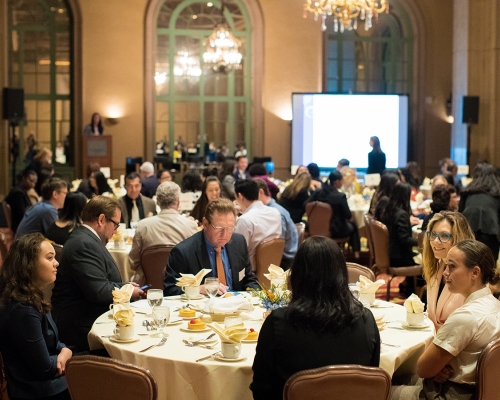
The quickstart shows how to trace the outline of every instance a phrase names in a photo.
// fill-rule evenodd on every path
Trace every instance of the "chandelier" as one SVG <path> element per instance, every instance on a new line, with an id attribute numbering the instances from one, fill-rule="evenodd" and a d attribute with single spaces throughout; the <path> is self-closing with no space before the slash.
<path id="1" fill-rule="evenodd" d="M 199 63 L 199 57 L 191 57 L 187 51 L 179 51 L 175 57 L 174 64 L 173 72 L 174 76 L 189 78 L 194 77 L 200 77 L 202 73 Z"/>
<path id="2" fill-rule="evenodd" d="M 306 0 L 304 7 L 304 17 L 307 17 L 307 12 L 313 13 L 316 21 L 320 16 L 322 20 L 322 30 L 326 31 L 326 17 L 333 16 L 334 32 L 357 29 L 357 22 L 358 18 L 364 22 L 365 30 L 369 30 L 372 26 L 372 17 L 378 18 L 378 14 L 384 12 L 389 13 L 389 4 L 388 0 Z"/>
<path id="3" fill-rule="evenodd" d="M 216 72 L 225 73 L 229 72 L 232 70 L 241 69 L 242 55 L 239 50 L 240 42 L 231 32 L 227 23 L 223 15 L 224 11 L 224 2 L 222 2 L 221 13 L 222 21 L 215 26 L 212 33 L 206 40 L 206 50 L 203 56 L 204 64 L 204 68 L 212 70 Z"/>

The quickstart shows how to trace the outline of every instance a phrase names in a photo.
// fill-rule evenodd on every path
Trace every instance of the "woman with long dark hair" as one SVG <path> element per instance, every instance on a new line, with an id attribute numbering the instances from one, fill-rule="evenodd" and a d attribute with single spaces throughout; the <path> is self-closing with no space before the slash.
<path id="1" fill-rule="evenodd" d="M 103 173 L 99 171 L 93 171 L 89 176 L 88 181 L 83 180 L 76 191 L 82 193 L 89 199 L 97 195 L 101 195 L 106 192 L 113 194 L 113 190 L 109 185 Z"/>
<path id="2" fill-rule="evenodd" d="M 391 194 L 394 187 L 400 180 L 399 174 L 390 171 L 383 174 L 380 182 L 372 198 L 370 206 L 370 214 L 376 217 L 376 211 L 379 203 L 384 197 L 388 199 Z"/>
<path id="3" fill-rule="evenodd" d="M 286 187 L 278 201 L 278 203 L 288 211 L 294 223 L 298 223 L 301 222 L 305 212 L 305 203 L 309 197 L 309 191 L 311 184 L 311 177 L 309 172 L 303 172 L 296 175 L 292 183 Z"/>
<path id="4" fill-rule="evenodd" d="M 93 112 L 90 122 L 90 124 L 86 125 L 83 130 L 83 135 L 92 136 L 98 136 L 103 134 L 104 130 L 103 126 L 102 125 L 102 119 L 99 113 L 95 112 L 94 114 Z"/>
<path id="5" fill-rule="evenodd" d="M 368 165 L 367 174 L 373 174 L 377 173 L 382 174 L 386 168 L 386 157 L 385 153 L 381 150 L 380 139 L 376 136 L 372 136 L 370 139 L 370 146 L 372 147 L 372 151 L 368 155 Z"/>
<path id="6" fill-rule="evenodd" d="M 495 170 L 492 165 L 485 163 L 481 163 L 476 166 L 474 173 L 474 179 L 466 188 L 462 190 L 459 208 L 459 212 L 462 212 L 467 219 L 475 235 L 476 239 L 487 245 L 491 250 L 495 259 L 498 259 L 500 244 L 500 228 L 499 224 L 500 202 L 500 182 L 495 174 Z"/>
<path id="7" fill-rule="evenodd" d="M 24 399 L 70 400 L 65 375 L 65 365 L 73 352 L 58 340 L 58 332 L 50 313 L 50 303 L 43 299 L 43 287 L 55 282 L 58 263 L 55 259 L 55 252 L 51 244 L 39 233 L 25 235 L 14 242 L 5 260 L 0 273 L 0 350 L 3 358 L 8 384 L 8 392 L 11 400 Z"/>
<path id="8" fill-rule="evenodd" d="M 222 162 L 222 167 L 221 171 L 219 175 L 219 179 L 221 183 L 221 197 L 226 198 L 230 200 L 235 200 L 234 188 L 235 180 L 233 176 L 235 172 L 236 164 L 235 160 L 231 159 L 225 159 L 223 163 Z"/>
<path id="9" fill-rule="evenodd" d="M 212 201 L 220 198 L 221 188 L 220 182 L 216 176 L 208 176 L 203 183 L 202 192 L 201 196 L 195 204 L 190 214 L 191 217 L 198 221 L 199 225 L 201 225 L 205 212 L 207 205 Z"/>
<path id="10" fill-rule="evenodd" d="M 378 330 L 372 313 L 361 305 L 351 294 L 348 287 L 347 268 L 342 251 L 333 240 L 320 236 L 314 236 L 305 240 L 299 248 L 293 263 L 289 279 L 292 295 L 290 304 L 286 307 L 274 310 L 265 320 L 259 336 L 253 367 L 254 377 L 250 387 L 253 392 L 254 399 L 281 399 L 284 385 L 288 378 L 298 371 L 336 364 L 356 364 L 378 367 L 380 358 L 380 339 Z"/>
<path id="11" fill-rule="evenodd" d="M 81 214 L 87 202 L 87 199 L 83 193 L 73 193 L 69 192 L 66 196 L 63 208 L 58 211 L 58 215 L 59 219 L 52 224 L 47 230 L 45 234 L 46 238 L 57 244 L 64 245 L 72 231 L 80 225 L 82 224 L 81 218 Z"/>

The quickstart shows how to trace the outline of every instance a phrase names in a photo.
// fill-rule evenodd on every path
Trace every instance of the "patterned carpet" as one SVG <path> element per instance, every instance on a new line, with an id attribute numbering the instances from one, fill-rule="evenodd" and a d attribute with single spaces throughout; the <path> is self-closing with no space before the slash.
<path id="1" fill-rule="evenodd" d="M 399 292 L 399 284 L 405 280 L 405 277 L 397 277 L 392 280 L 391 284 L 390 295 L 390 302 L 398 304 L 403 304 L 406 298 L 401 296 Z M 387 284 L 384 284 L 377 290 L 376 295 L 376 299 L 386 300 L 386 292 Z M 377 276 L 377 280 L 382 279 L 387 283 L 390 277 L 389 275 L 385 274 L 381 274 Z"/>

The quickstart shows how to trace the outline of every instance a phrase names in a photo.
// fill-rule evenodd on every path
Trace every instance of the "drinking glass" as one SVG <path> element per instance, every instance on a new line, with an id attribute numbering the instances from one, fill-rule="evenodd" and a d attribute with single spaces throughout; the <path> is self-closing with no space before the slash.
<path id="1" fill-rule="evenodd" d="M 136 230 L 138 225 L 138 221 L 131 221 L 130 224 L 131 229 Z"/>
<path id="2" fill-rule="evenodd" d="M 213 298 L 217 295 L 219 288 L 219 279 L 215 277 L 209 277 L 205 279 L 205 290 L 209 297 Z"/>
<path id="3" fill-rule="evenodd" d="M 168 334 L 164 333 L 163 328 L 167 325 L 170 318 L 170 308 L 166 306 L 155 306 L 152 311 L 155 324 L 159 328 L 159 332 L 151 335 L 153 337 L 159 337 L 163 338 L 169 336 Z"/>
<path id="4" fill-rule="evenodd" d="M 149 305 L 152 309 L 152 314 L 153 312 L 155 307 L 160 306 L 161 306 L 163 299 L 163 291 L 160 289 L 149 289 L 147 292 L 147 300 Z M 151 314 L 146 315 L 149 317 L 154 316 Z"/>

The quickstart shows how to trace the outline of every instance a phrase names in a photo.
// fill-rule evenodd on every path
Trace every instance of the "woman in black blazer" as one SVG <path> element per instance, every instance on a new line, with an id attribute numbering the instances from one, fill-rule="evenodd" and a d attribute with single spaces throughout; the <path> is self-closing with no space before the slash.
<path id="1" fill-rule="evenodd" d="M 50 303 L 43 299 L 43 287 L 55 281 L 58 263 L 55 259 L 55 252 L 51 244 L 39 232 L 23 236 L 13 244 L 4 262 L 0 275 L 0 348 L 5 366 L 10 400 L 25 399 L 70 400 L 65 375 L 66 362 L 72 355 L 72 351 L 58 340 L 58 332 L 50 313 Z"/>
<path id="2" fill-rule="evenodd" d="M 386 167 L 386 157 L 385 153 L 381 150 L 380 141 L 377 136 L 372 136 L 370 139 L 370 146 L 372 146 L 372 151 L 368 155 L 368 165 L 367 174 L 372 174 L 379 173 L 381 176 Z"/>
<path id="3" fill-rule="evenodd" d="M 276 309 L 266 318 L 259 336 L 253 367 L 254 377 L 250 387 L 256 400 L 281 400 L 284 384 L 291 375 L 299 371 L 337 364 L 356 364 L 378 367 L 380 358 L 380 339 L 378 329 L 372 313 L 361 305 L 351 294 L 348 287 L 347 267 L 341 250 L 333 240 L 320 236 L 314 236 L 305 240 L 298 250 L 292 266 L 289 281 L 292 292 L 292 298 L 288 307 Z"/>

